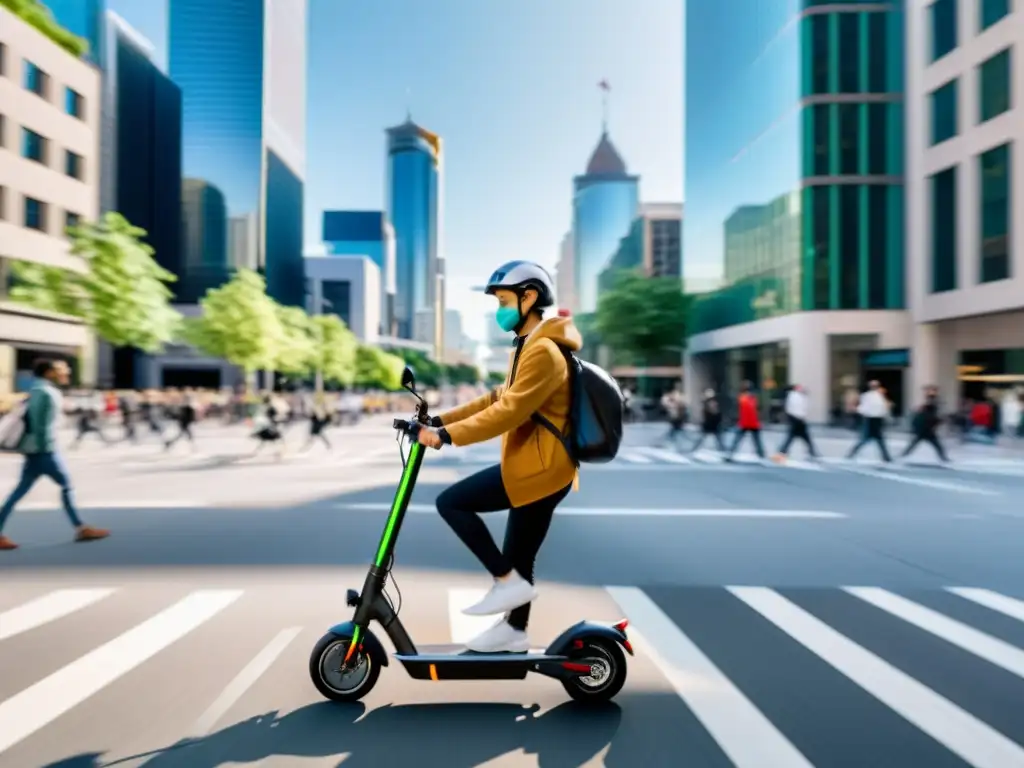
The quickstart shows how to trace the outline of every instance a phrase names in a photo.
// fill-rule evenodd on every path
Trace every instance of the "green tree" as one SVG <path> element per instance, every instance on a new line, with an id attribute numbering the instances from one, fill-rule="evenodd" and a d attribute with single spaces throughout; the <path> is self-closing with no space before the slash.
<path id="1" fill-rule="evenodd" d="M 314 329 L 310 317 L 302 308 L 282 305 L 275 303 L 274 307 L 281 330 L 280 344 L 277 349 L 274 370 L 290 376 L 305 377 L 315 369 L 316 358 L 318 350 L 314 335 Z"/>
<path id="2" fill-rule="evenodd" d="M 48 266 L 17 264 L 14 270 L 15 286 L 11 296 L 39 308 L 79 316 L 101 338 L 116 347 L 132 347 L 155 353 L 175 338 L 182 317 L 169 305 L 173 293 L 167 286 L 177 278 L 156 263 L 153 249 L 143 241 L 146 231 L 134 226 L 118 213 L 107 213 L 99 222 L 82 224 L 67 231 L 73 241 L 71 252 L 82 257 L 85 263 L 85 272 L 79 273 Z"/>
<path id="3" fill-rule="evenodd" d="M 275 302 L 267 296 L 264 277 L 250 270 L 239 270 L 229 282 L 218 288 L 210 290 L 200 302 L 202 315 L 186 319 L 181 339 L 210 355 L 224 359 L 240 367 L 249 375 L 261 370 L 274 370 L 285 338 Z"/>
<path id="4" fill-rule="evenodd" d="M 457 385 L 461 384 L 470 385 L 477 384 L 480 380 L 480 370 L 475 366 L 467 364 L 455 364 L 446 366 L 445 376 L 449 383 Z"/>
<path id="5" fill-rule="evenodd" d="M 357 350 L 359 346 L 358 339 L 337 315 L 319 315 L 311 318 L 312 334 L 314 343 L 313 368 L 321 372 L 325 381 L 338 384 L 351 385 L 355 379 Z"/>
<path id="6" fill-rule="evenodd" d="M 89 49 L 88 41 L 79 37 L 57 24 L 50 10 L 38 0 L 0 0 L 0 6 L 6 8 L 23 21 L 36 29 L 66 51 L 77 57 L 83 56 Z"/>
<path id="7" fill-rule="evenodd" d="M 362 387 L 377 388 L 393 391 L 401 388 L 401 374 L 406 364 L 402 358 L 385 352 L 379 348 L 367 345 L 360 344 L 356 351 L 356 361 L 354 383 Z"/>
<path id="8" fill-rule="evenodd" d="M 639 272 L 629 271 L 621 274 L 612 290 L 601 295 L 594 321 L 594 328 L 603 343 L 619 354 L 645 367 L 681 351 L 684 343 L 686 322 L 691 300 L 683 294 L 681 280 L 667 277 L 648 277 Z"/>
<path id="9" fill-rule="evenodd" d="M 414 372 L 418 386 L 425 388 L 431 388 L 439 386 L 445 372 L 442 366 L 435 361 L 428 357 L 426 353 L 416 350 L 403 349 L 396 352 L 396 356 L 402 359 Z"/>
<path id="10" fill-rule="evenodd" d="M 498 372 L 489 372 L 486 381 L 489 386 L 496 387 L 501 385 L 505 382 L 506 374 Z"/>

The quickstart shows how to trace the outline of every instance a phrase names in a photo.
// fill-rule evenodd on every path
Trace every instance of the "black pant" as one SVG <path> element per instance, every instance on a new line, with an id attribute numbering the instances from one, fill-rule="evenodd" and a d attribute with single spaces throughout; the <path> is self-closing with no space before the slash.
<path id="1" fill-rule="evenodd" d="M 735 453 L 743 439 L 744 435 L 749 434 L 754 442 L 756 452 L 761 459 L 766 458 L 761 439 L 761 429 L 750 429 L 740 428 L 736 431 L 734 440 L 728 456 L 730 460 Z"/>
<path id="2" fill-rule="evenodd" d="M 902 455 L 904 457 L 908 456 L 919 443 L 926 442 L 932 445 L 941 461 L 946 462 L 949 460 L 940 441 L 934 430 L 930 430 L 915 435 L 911 442 L 907 446 Z"/>
<path id="3" fill-rule="evenodd" d="M 810 456 L 813 457 L 817 456 L 816 452 L 807 427 L 806 421 L 790 417 L 789 428 L 788 434 L 778 449 L 778 453 L 782 455 L 787 455 L 792 442 L 796 439 L 802 440 L 806 445 Z"/>
<path id="4" fill-rule="evenodd" d="M 881 418 L 865 418 L 862 435 L 860 439 L 851 450 L 847 458 L 851 459 L 855 457 L 859 450 L 869 442 L 873 441 L 877 442 L 879 449 L 884 461 L 888 463 L 892 461 L 886 445 L 884 437 L 884 420 Z"/>
<path id="5" fill-rule="evenodd" d="M 691 452 L 697 451 L 702 445 L 705 439 L 711 436 L 717 441 L 718 450 L 724 453 L 726 448 L 721 435 L 720 428 L 717 426 L 711 427 L 704 425 L 700 434 L 691 447 Z"/>
<path id="6" fill-rule="evenodd" d="M 496 465 L 478 472 L 457 482 L 446 490 L 437 498 L 436 505 L 440 514 L 462 541 L 495 578 L 503 576 L 514 570 L 530 583 L 534 583 L 534 566 L 537 555 L 549 529 L 555 509 L 568 493 L 571 485 L 552 495 L 521 507 L 512 507 L 502 481 L 500 466 Z M 502 550 L 498 549 L 479 513 L 503 511 L 510 510 Z M 531 609 L 528 603 L 512 611 L 507 618 L 509 624 L 517 630 L 526 630 Z"/>

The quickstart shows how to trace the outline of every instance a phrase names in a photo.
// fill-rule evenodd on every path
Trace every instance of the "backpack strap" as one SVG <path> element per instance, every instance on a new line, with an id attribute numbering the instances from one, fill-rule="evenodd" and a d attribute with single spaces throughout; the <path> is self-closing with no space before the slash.
<path id="1" fill-rule="evenodd" d="M 578 468 L 579 464 L 575 459 L 569 436 L 558 429 L 549 419 L 538 412 L 534 412 L 531 416 L 531 420 L 551 433 L 562 445 Z M 572 397 L 574 384 L 573 380 L 574 370 L 573 354 L 571 350 L 555 343 L 565 358 L 567 367 L 567 372 L 570 388 L 570 397 Z M 572 406 L 570 403 L 570 414 Z"/>

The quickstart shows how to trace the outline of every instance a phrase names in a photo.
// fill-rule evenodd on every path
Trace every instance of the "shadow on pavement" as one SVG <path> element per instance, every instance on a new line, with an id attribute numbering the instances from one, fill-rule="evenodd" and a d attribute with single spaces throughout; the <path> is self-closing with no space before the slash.
<path id="1" fill-rule="evenodd" d="M 227 764 L 247 764 L 273 757 L 320 758 L 339 757 L 338 765 L 380 768 L 387 766 L 416 766 L 424 768 L 470 768 L 519 750 L 536 755 L 541 768 L 575 768 L 590 761 L 611 745 L 603 765 L 624 768 L 644 763 L 646 755 L 660 739 L 658 734 L 647 732 L 642 718 L 632 719 L 632 726 L 620 730 L 624 711 L 614 703 L 596 709 L 570 702 L 538 715 L 539 705 L 499 704 L 495 703 L 390 705 L 368 710 L 363 704 L 339 705 L 320 701 L 284 715 L 272 711 L 235 724 L 203 738 L 182 742 L 157 750 L 105 763 L 97 753 L 87 753 L 54 763 L 44 768 L 113 768 L 123 763 L 143 760 L 146 768 L 215 768 Z M 655 701 L 636 702 L 642 708 L 656 705 Z M 660 698 L 665 694 L 653 694 L 637 698 Z M 661 748 L 672 747 L 661 740 Z"/>

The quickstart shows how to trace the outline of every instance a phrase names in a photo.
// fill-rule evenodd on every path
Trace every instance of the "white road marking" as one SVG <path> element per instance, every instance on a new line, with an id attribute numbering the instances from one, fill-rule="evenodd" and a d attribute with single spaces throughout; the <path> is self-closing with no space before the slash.
<path id="1" fill-rule="evenodd" d="M 79 502 L 76 498 L 76 507 L 80 509 L 192 509 L 214 506 L 209 503 L 192 499 L 178 500 L 162 498 L 158 499 L 152 498 L 148 499 L 130 500 L 91 501 Z M 19 505 L 19 509 L 27 511 L 58 511 L 62 509 L 61 502 L 44 502 L 40 501 Z"/>
<path id="2" fill-rule="evenodd" d="M 1024 601 L 1006 596 L 990 590 L 978 588 L 956 587 L 948 587 L 947 591 L 1007 616 L 1024 622 Z"/>
<path id="3" fill-rule="evenodd" d="M 662 517 L 772 519 L 839 519 L 848 518 L 846 514 L 826 511 L 804 510 L 711 509 L 641 508 L 558 507 L 556 515 L 570 516 L 621 517 Z M 363 511 L 390 511 L 390 504 L 382 503 L 339 503 L 336 508 Z M 409 504 L 407 511 L 414 514 L 436 514 L 436 506 L 426 504 Z"/>
<path id="4" fill-rule="evenodd" d="M 635 449 L 626 449 L 621 451 L 616 455 L 616 460 L 625 462 L 631 464 L 649 464 L 654 461 Z"/>
<path id="5" fill-rule="evenodd" d="M 293 627 L 282 631 L 250 661 L 228 685 L 195 724 L 190 734 L 191 738 L 199 738 L 208 735 L 214 728 L 219 720 L 231 709 L 271 666 L 301 631 L 302 627 Z"/>
<path id="6" fill-rule="evenodd" d="M 888 613 L 1024 679 L 1024 651 L 1000 640 L 924 606 L 881 588 L 871 587 L 844 587 L 848 593 Z"/>
<path id="7" fill-rule="evenodd" d="M 19 606 L 0 613 L 0 641 L 5 640 L 71 614 L 89 606 L 107 597 L 116 590 L 102 588 L 100 589 L 67 589 L 54 591 Z"/>
<path id="8" fill-rule="evenodd" d="M 973 486 L 968 486 L 957 483 L 925 478 L 913 477 L 897 474 L 892 471 L 878 471 L 850 465 L 837 465 L 843 467 L 844 471 L 894 482 L 907 484 L 960 493 L 988 496 L 1002 496 L 1002 492 Z"/>
<path id="9" fill-rule="evenodd" d="M 643 591 L 637 588 L 609 586 L 607 590 L 630 621 L 629 633 L 637 650 L 650 658 L 737 768 L 811 768 L 811 764 L 770 721 L 714 664 Z"/>
<path id="10" fill-rule="evenodd" d="M 451 642 L 457 644 L 464 644 L 495 624 L 498 618 L 494 616 L 467 616 L 461 612 L 466 608 L 479 602 L 488 593 L 486 589 L 459 588 L 448 590 L 448 605 L 449 623 Z"/>
<path id="11" fill-rule="evenodd" d="M 693 463 L 690 459 L 674 451 L 661 448 L 651 447 L 634 449 L 638 452 L 656 460 L 671 464 L 677 464 L 688 465 Z"/>
<path id="12" fill-rule="evenodd" d="M 194 592 L 172 606 L 8 699 L 0 704 L 0 754 L 44 727 L 204 623 L 231 604 L 244 593 L 240 590 L 212 590 Z"/>
<path id="13" fill-rule="evenodd" d="M 895 667 L 855 643 L 771 589 L 760 587 L 728 587 L 733 594 L 773 624 L 914 725 L 976 768 L 1024 768 L 1024 749 L 992 728 Z"/>

